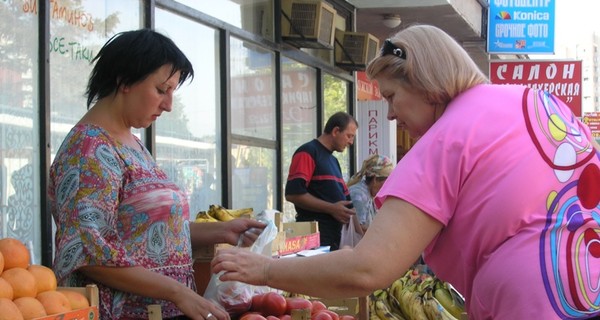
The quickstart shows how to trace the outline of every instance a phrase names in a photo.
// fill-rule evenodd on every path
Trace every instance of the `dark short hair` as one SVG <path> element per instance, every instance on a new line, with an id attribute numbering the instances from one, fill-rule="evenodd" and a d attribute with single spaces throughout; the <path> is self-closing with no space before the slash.
<path id="1" fill-rule="evenodd" d="M 332 133 L 332 132 L 335 127 L 339 127 L 340 131 L 344 131 L 351 121 L 358 127 L 358 123 L 355 118 L 351 115 L 342 111 L 340 111 L 333 114 L 327 121 L 323 131 L 324 133 L 328 134 Z"/>
<path id="2" fill-rule="evenodd" d="M 170 38 L 150 29 L 137 30 L 122 32 L 115 35 L 106 42 L 92 61 L 96 63 L 90 75 L 86 92 L 88 109 L 94 101 L 96 101 L 116 92 L 120 87 L 131 85 L 143 80 L 162 66 L 167 65 L 172 65 L 171 75 L 180 72 L 179 86 L 189 78 L 193 79 L 193 68 L 191 63 L 184 54 Z"/>

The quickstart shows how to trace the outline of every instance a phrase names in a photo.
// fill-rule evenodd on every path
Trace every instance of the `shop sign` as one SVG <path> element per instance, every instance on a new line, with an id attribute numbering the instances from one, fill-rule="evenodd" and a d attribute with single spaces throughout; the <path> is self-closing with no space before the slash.
<path id="1" fill-rule="evenodd" d="M 581 117 L 582 111 L 582 60 L 515 60 L 513 61 L 501 60 L 490 61 L 490 79 L 493 84 L 518 84 L 525 85 L 531 88 L 546 91 L 554 95 L 567 104 L 567 105 L 577 117 Z"/>
<path id="2" fill-rule="evenodd" d="M 586 112 L 583 117 L 582 119 L 584 124 L 585 124 L 589 127 L 591 131 L 592 137 L 599 139 L 600 137 L 600 112 Z"/>
<path id="3" fill-rule="evenodd" d="M 381 100 L 382 99 L 381 95 L 380 90 L 376 81 L 372 81 L 369 79 L 364 71 L 356 72 L 356 81 L 357 101 Z"/>
<path id="4" fill-rule="evenodd" d="M 501 54 L 554 54 L 555 22 L 555 0 L 492 0 L 489 2 L 488 17 L 488 24 L 487 49 L 488 53 Z"/>

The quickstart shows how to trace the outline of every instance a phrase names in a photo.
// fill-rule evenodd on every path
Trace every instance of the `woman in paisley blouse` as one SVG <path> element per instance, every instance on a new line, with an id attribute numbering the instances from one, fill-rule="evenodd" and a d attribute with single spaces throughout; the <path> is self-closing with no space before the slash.
<path id="1" fill-rule="evenodd" d="M 120 33 L 110 39 L 98 53 L 87 87 L 87 103 L 89 110 L 67 135 L 51 166 L 49 194 L 51 211 L 57 227 L 55 244 L 56 250 L 53 268 L 61 286 L 83 286 L 93 282 L 100 287 L 100 319 L 147 319 L 147 304 L 161 304 L 163 318 L 215 319 L 229 319 L 229 315 L 220 307 L 205 299 L 196 292 L 193 273 L 192 247 L 222 243 L 236 244 L 241 235 L 251 243 L 265 224 L 249 219 L 237 219 L 231 222 L 206 224 L 190 223 L 189 205 L 185 194 L 162 170 L 140 140 L 131 132 L 131 128 L 147 128 L 163 113 L 171 111 L 174 91 L 187 80 L 193 78 L 193 69 L 190 62 L 170 38 L 148 29 Z"/>

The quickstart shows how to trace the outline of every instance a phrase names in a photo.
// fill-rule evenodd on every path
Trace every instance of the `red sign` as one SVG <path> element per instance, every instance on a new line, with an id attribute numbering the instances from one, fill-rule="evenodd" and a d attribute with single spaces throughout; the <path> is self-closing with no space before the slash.
<path id="1" fill-rule="evenodd" d="M 365 72 L 364 71 L 356 72 L 357 82 L 356 80 L 357 100 L 360 101 L 381 100 L 381 96 L 379 88 L 377 82 L 369 80 Z"/>
<path id="2" fill-rule="evenodd" d="M 511 61 L 503 60 L 490 61 L 490 79 L 493 84 L 521 84 L 533 88 L 549 92 L 565 102 L 577 117 L 581 117 L 582 111 L 582 60 L 566 60 L 551 61 L 529 60 L 515 60 Z"/>
<path id="3" fill-rule="evenodd" d="M 595 138 L 600 138 L 600 112 L 588 112 L 584 114 L 583 119 L 582 119 L 584 124 L 585 124 L 590 128 L 592 136 Z"/>

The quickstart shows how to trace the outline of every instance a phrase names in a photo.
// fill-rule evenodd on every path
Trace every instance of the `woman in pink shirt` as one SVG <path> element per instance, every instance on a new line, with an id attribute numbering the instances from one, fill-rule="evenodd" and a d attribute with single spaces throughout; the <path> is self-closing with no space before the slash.
<path id="1" fill-rule="evenodd" d="M 396 166 L 375 199 L 379 211 L 360 243 L 354 248 L 309 258 L 270 260 L 236 251 L 222 251 L 213 261 L 214 272 L 225 270 L 222 280 L 239 280 L 322 297 L 361 296 L 387 286 L 402 275 L 420 254 L 438 277 L 453 284 L 465 297 L 469 319 L 583 319 L 600 315 L 600 149 L 590 134 L 590 130 L 577 119 L 563 102 L 545 92 L 515 85 L 492 85 L 460 45 L 443 31 L 433 26 L 418 25 L 406 28 L 384 43 L 380 56 L 374 59 L 367 68 L 368 75 L 378 81 L 382 95 L 389 103 L 388 118 L 419 140 Z"/>

